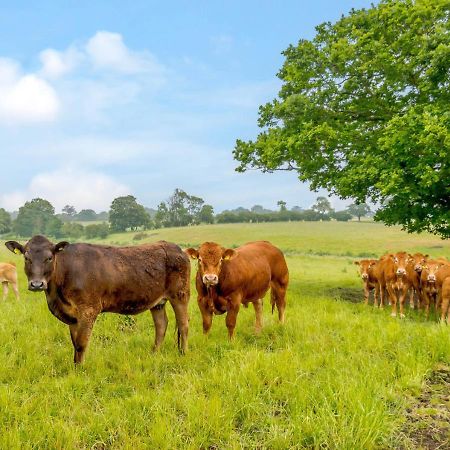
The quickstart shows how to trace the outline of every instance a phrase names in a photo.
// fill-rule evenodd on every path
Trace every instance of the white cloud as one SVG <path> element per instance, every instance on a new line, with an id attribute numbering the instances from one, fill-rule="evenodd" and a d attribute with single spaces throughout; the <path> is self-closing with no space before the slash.
<path id="1" fill-rule="evenodd" d="M 17 123 L 46 122 L 53 121 L 57 116 L 60 106 L 58 97 L 53 87 L 41 78 L 34 74 L 21 75 L 19 66 L 16 62 L 5 59 L 0 59 L 0 123 Z"/>
<path id="2" fill-rule="evenodd" d="M 26 202 L 36 197 L 40 197 L 50 201 L 57 211 L 67 204 L 74 205 L 78 210 L 90 208 L 97 211 L 109 209 L 112 200 L 118 196 L 127 195 L 131 192 L 130 188 L 125 185 L 118 182 L 111 177 L 98 172 L 87 171 L 80 169 L 62 168 L 51 172 L 41 173 L 32 178 L 27 189 L 23 191 L 17 191 L 0 195 L 0 205 L 9 211 L 16 210 Z"/>
<path id="3" fill-rule="evenodd" d="M 85 48 L 87 53 L 95 67 L 99 69 L 114 70 L 126 74 L 134 74 L 142 72 L 151 73 L 158 76 L 163 77 L 165 69 L 150 52 L 136 52 L 129 50 L 123 41 L 122 35 L 106 31 L 99 31 L 89 40 Z"/>
<path id="4" fill-rule="evenodd" d="M 42 64 L 41 74 L 45 77 L 52 79 L 58 78 L 72 71 L 79 63 L 83 58 L 83 54 L 78 49 L 72 46 L 62 52 L 52 49 L 46 49 L 39 54 L 39 58 Z"/>

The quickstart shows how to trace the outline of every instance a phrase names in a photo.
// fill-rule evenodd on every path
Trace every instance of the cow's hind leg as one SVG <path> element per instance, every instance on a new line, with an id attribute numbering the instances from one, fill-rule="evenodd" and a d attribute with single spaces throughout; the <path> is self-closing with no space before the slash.
<path id="1" fill-rule="evenodd" d="M 155 340 L 153 348 L 154 351 L 158 351 L 164 339 L 168 324 L 168 320 L 165 308 L 165 304 L 159 304 L 150 310 L 152 315 L 155 327 Z"/>
<path id="2" fill-rule="evenodd" d="M 78 320 L 76 324 L 69 325 L 71 337 L 74 348 L 74 363 L 79 364 L 83 362 L 85 356 L 85 352 L 88 346 L 95 318 L 91 320 L 86 319 L 82 319 Z"/>
<path id="3" fill-rule="evenodd" d="M 260 333 L 262 329 L 263 325 L 263 299 L 259 299 L 255 301 L 254 300 L 253 304 L 255 311 L 256 320 L 255 321 L 255 331 L 256 333 Z"/>
<path id="4" fill-rule="evenodd" d="M 8 293 L 8 282 L 4 282 L 2 283 L 3 289 L 3 301 L 5 301 L 7 297 Z"/>
<path id="5" fill-rule="evenodd" d="M 285 319 L 286 297 L 287 283 L 282 283 L 276 280 L 272 280 L 271 285 L 271 295 L 272 313 L 275 304 L 278 310 L 278 315 L 280 323 L 284 323 Z"/>
<path id="6" fill-rule="evenodd" d="M 18 286 L 16 281 L 15 283 L 14 281 L 14 283 L 12 283 L 12 287 L 15 295 L 16 300 L 19 300 L 20 299 Z"/>
<path id="7" fill-rule="evenodd" d="M 182 293 L 175 299 L 170 299 L 170 302 L 174 310 L 175 315 L 177 324 L 178 348 L 181 354 L 183 354 L 187 351 L 188 343 L 188 326 L 189 321 L 188 308 L 189 294 Z"/>

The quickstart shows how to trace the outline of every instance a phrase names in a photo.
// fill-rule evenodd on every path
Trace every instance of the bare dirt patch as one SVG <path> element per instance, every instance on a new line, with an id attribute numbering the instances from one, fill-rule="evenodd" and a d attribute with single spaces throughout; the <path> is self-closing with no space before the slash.
<path id="1" fill-rule="evenodd" d="M 407 410 L 406 421 L 401 431 L 405 438 L 405 442 L 397 448 L 404 449 L 408 449 L 412 448 L 419 449 L 435 450 L 440 449 L 450 449 L 450 366 L 440 366 L 427 377 L 425 385 L 419 397 L 412 400 L 411 405 Z"/>

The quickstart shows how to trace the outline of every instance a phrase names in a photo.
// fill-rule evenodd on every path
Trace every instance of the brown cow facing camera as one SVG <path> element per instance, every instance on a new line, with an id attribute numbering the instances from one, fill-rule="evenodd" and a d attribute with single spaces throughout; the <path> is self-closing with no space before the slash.
<path id="1" fill-rule="evenodd" d="M 374 307 L 378 307 L 378 299 L 380 291 L 380 287 L 378 279 L 377 269 L 379 261 L 375 259 L 362 259 L 364 260 L 354 261 L 354 264 L 358 266 L 359 271 L 359 275 L 363 281 L 364 287 L 364 294 L 365 304 L 367 305 L 369 302 L 370 291 L 374 289 Z M 380 301 L 380 307 L 383 307 L 382 303 Z"/>
<path id="2" fill-rule="evenodd" d="M 233 339 L 237 316 L 241 304 L 247 308 L 249 302 L 253 303 L 256 317 L 255 330 L 260 333 L 263 323 L 263 298 L 270 287 L 271 295 L 272 313 L 276 305 L 278 311 L 279 321 L 283 324 L 286 304 L 286 294 L 289 278 L 288 268 L 282 252 L 270 243 L 266 241 L 249 242 L 235 249 L 225 248 L 215 242 L 205 242 L 198 249 L 190 248 L 184 251 L 193 259 L 198 261 L 198 270 L 196 276 L 196 287 L 198 294 L 198 304 L 202 315 L 204 334 L 208 333 L 211 327 L 213 315 L 227 313 L 226 322 L 230 339 Z"/>
<path id="3" fill-rule="evenodd" d="M 155 338 L 154 349 L 157 350 L 163 342 L 168 322 L 165 307 L 166 299 L 170 302 L 174 310 L 178 329 L 178 346 L 181 353 L 187 349 L 188 320 L 188 304 L 190 293 L 190 260 L 177 245 L 163 241 L 155 243 L 129 247 L 115 247 L 80 243 L 76 244 L 61 242 L 55 245 L 45 237 L 40 235 L 32 237 L 24 246 L 14 241 L 9 241 L 5 244 L 10 251 L 23 254 L 25 261 L 25 270 L 28 280 L 28 289 L 35 292 L 44 291 L 49 309 L 54 316 L 69 326 L 74 350 L 74 363 L 82 363 L 95 321 L 99 313 L 110 312 L 122 314 L 137 314 L 150 309 L 155 325 Z"/>

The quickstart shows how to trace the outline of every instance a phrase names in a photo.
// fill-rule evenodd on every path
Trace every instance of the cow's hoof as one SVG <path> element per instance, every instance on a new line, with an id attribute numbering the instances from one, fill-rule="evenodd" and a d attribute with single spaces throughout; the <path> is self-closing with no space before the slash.
<path id="1" fill-rule="evenodd" d="M 415 309 L 415 305 L 410 305 L 411 310 L 412 309 Z"/>
<path id="2" fill-rule="evenodd" d="M 405 314 L 400 313 L 399 318 L 400 316 L 400 320 L 401 319 L 405 318 Z"/>
<path id="3" fill-rule="evenodd" d="M 391 313 L 391 317 L 395 317 L 398 315 L 395 313 Z"/>

